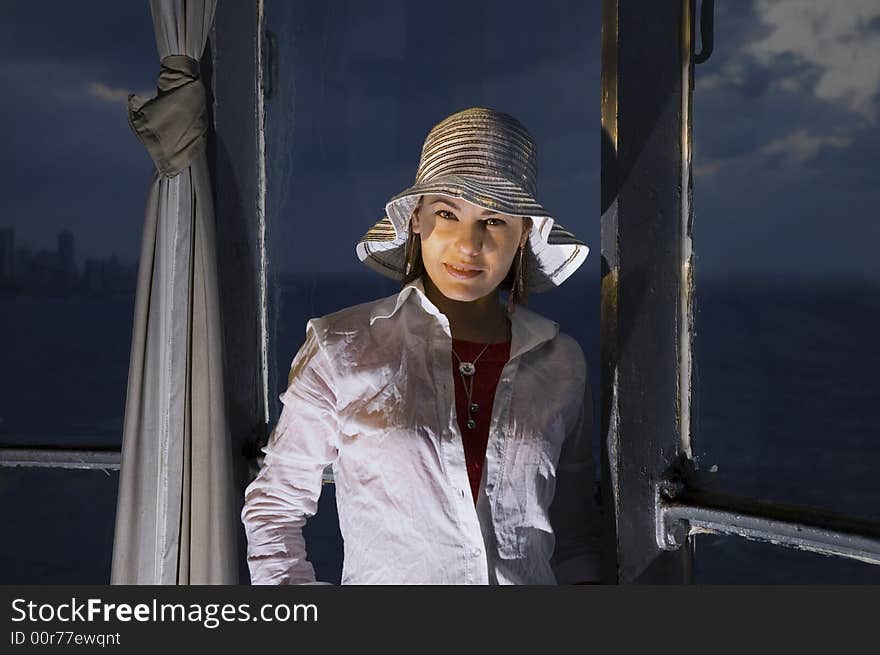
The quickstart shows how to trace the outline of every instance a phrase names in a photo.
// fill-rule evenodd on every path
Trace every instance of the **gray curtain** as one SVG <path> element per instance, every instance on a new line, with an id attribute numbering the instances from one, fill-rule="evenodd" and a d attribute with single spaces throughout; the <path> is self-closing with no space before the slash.
<path id="1" fill-rule="evenodd" d="M 129 97 L 129 123 L 157 165 L 147 198 L 139 269 L 126 404 L 111 580 L 111 584 L 237 584 L 238 574 L 236 495 L 224 401 L 222 351 L 211 183 L 205 153 L 207 125 L 204 87 L 198 77 L 198 66 L 213 19 L 216 0 L 152 0 L 151 7 L 161 65 L 156 98 Z"/>

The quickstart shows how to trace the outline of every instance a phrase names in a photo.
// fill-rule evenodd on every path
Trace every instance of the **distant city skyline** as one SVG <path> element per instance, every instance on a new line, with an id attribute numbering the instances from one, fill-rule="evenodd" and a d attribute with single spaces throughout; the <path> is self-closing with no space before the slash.
<path id="1" fill-rule="evenodd" d="M 46 234 L 39 234 L 41 243 L 22 242 L 19 236 L 18 226 L 0 224 L 0 236 L 6 231 L 11 231 L 15 236 L 16 249 L 26 249 L 34 252 L 47 251 L 54 247 L 58 248 L 58 239 L 65 233 L 70 234 L 77 242 L 77 235 L 68 227 L 64 227 L 53 236 Z M 106 251 L 85 255 L 75 248 L 73 258 L 78 268 L 84 266 L 86 261 L 90 259 L 106 259 L 114 257 L 121 263 L 128 264 L 136 264 L 139 259 L 138 253 L 131 254 L 121 253 L 114 249 Z M 2 237 L 0 237 L 0 243 L 2 243 Z"/>
<path id="2" fill-rule="evenodd" d="M 0 227 L 0 293 L 65 295 L 82 293 L 133 292 L 135 288 L 138 262 L 122 262 L 115 252 L 106 258 L 85 257 L 81 268 L 77 261 L 75 236 L 70 230 L 63 230 L 57 234 L 55 250 L 17 247 L 14 227 Z"/>

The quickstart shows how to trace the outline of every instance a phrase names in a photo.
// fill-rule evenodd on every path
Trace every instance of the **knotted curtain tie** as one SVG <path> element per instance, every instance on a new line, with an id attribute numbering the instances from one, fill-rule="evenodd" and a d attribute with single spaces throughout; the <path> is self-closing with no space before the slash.
<path id="1" fill-rule="evenodd" d="M 159 74 L 157 95 L 152 98 L 139 97 L 132 93 L 128 97 L 128 118 L 131 129 L 146 148 L 160 175 L 170 178 L 180 173 L 205 149 L 208 126 L 205 88 L 199 77 L 199 66 L 197 61 L 185 55 L 169 55 L 161 60 L 161 69 Z"/>

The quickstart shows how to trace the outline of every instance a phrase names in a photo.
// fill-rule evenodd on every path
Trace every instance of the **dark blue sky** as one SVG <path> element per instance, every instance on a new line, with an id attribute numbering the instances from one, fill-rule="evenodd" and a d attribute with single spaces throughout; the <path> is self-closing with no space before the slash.
<path id="1" fill-rule="evenodd" d="M 697 270 L 725 273 L 755 272 L 781 275 L 844 274 L 880 280 L 880 259 L 876 255 L 880 231 L 876 208 L 880 195 L 880 173 L 876 164 L 880 141 L 880 4 L 874 0 L 849 0 L 841 4 L 830 0 L 757 0 L 753 2 L 716 2 L 716 50 L 709 62 L 697 68 L 694 108 L 695 192 Z"/>
<path id="2" fill-rule="evenodd" d="M 78 256 L 107 256 L 112 250 L 131 260 L 137 256 L 151 161 L 127 127 L 125 100 L 128 91 L 150 91 L 155 88 L 158 60 L 148 2 L 101 1 L 36 3 L 19 0 L 0 4 L 0 90 L 5 102 L 0 103 L 2 194 L 0 225 L 15 225 L 18 246 L 54 248 L 57 232 L 66 227 L 76 233 Z"/>
<path id="3" fill-rule="evenodd" d="M 593 249 L 583 274 L 598 274 L 599 2 L 515 2 L 459 3 L 472 19 L 462 24 L 459 11 L 436 12 L 436 2 L 313 3 L 268 1 L 269 26 L 279 34 L 281 91 L 269 108 L 270 212 L 275 264 L 285 270 L 358 271 L 353 242 L 380 216 L 385 200 L 412 181 L 423 135 L 442 117 L 462 107 L 484 104 L 517 115 L 536 136 L 540 150 L 539 196 L 561 223 L 581 236 Z M 880 260 L 874 255 L 880 231 L 876 213 L 880 176 L 875 161 L 880 138 L 880 4 L 874 0 L 717 2 L 715 55 L 695 75 L 695 228 L 698 275 L 849 275 L 880 280 Z M 19 246 L 53 247 L 57 231 L 69 227 L 77 236 L 78 256 L 137 255 L 151 162 L 125 123 L 126 93 L 151 93 L 159 65 L 147 2 L 92 1 L 84 3 L 5 2 L 0 8 L 0 120 L 2 127 L 0 225 L 15 225 Z M 286 256 L 298 235 L 317 232 L 318 218 L 335 221 L 337 240 Z"/>

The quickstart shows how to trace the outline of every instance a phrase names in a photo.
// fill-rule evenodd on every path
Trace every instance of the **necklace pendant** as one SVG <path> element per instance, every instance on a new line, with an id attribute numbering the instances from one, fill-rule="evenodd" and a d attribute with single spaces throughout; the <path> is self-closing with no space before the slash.
<path id="1" fill-rule="evenodd" d="M 461 362 L 459 368 L 460 373 L 467 376 L 472 376 L 475 372 L 475 367 L 473 363 L 469 362 Z"/>
<path id="2" fill-rule="evenodd" d="M 471 413 L 474 414 L 478 413 L 479 409 L 479 405 L 476 403 L 472 403 L 469 408 Z"/>
<path id="3" fill-rule="evenodd" d="M 469 429 L 474 429 L 476 426 L 476 421 L 472 419 L 468 419 L 467 424 L 466 424 Z"/>

